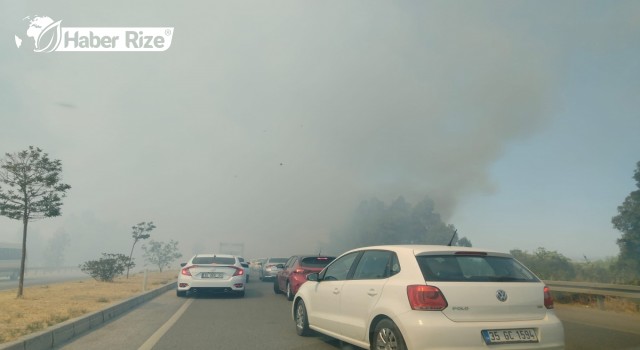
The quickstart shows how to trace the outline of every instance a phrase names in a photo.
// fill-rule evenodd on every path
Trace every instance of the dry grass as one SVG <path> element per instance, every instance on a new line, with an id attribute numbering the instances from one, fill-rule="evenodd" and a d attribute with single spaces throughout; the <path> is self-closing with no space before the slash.
<path id="1" fill-rule="evenodd" d="M 122 277 L 110 282 L 99 282 L 92 279 L 38 286 L 25 287 L 22 298 L 16 298 L 17 289 L 0 291 L 0 343 L 7 342 L 56 324 L 88 313 L 106 308 L 120 301 L 136 295 L 143 291 L 143 273 L 130 275 L 128 280 Z M 177 271 L 167 271 L 163 272 L 149 272 L 147 279 L 147 291 L 160 287 L 177 279 Z"/>

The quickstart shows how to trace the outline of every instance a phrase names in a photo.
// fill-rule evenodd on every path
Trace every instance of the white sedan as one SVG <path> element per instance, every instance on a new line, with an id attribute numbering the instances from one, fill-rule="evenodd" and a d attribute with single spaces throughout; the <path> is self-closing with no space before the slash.
<path id="1" fill-rule="evenodd" d="M 193 257 L 186 263 L 182 264 L 182 268 L 177 280 L 177 297 L 185 297 L 189 294 L 200 293 L 211 293 L 234 294 L 241 297 L 245 296 L 245 271 L 237 257 L 232 255 L 212 254 L 198 254 Z"/>
<path id="2" fill-rule="evenodd" d="M 293 301 L 292 312 L 298 335 L 307 335 L 313 330 L 355 345 L 369 349 L 498 349 L 564 349 L 564 333 L 562 324 L 555 314 L 549 289 L 530 271 L 508 254 L 474 248 L 419 245 L 365 247 L 346 252 L 320 272 L 308 275 L 308 281 L 301 286 Z"/>

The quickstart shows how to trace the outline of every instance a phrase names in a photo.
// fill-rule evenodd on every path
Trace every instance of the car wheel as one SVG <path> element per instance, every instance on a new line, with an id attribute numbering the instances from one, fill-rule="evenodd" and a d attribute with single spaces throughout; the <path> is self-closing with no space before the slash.
<path id="1" fill-rule="evenodd" d="M 282 294 L 281 290 L 279 288 L 278 281 L 276 278 L 273 283 L 273 289 L 275 294 Z"/>
<path id="2" fill-rule="evenodd" d="M 243 298 L 245 296 L 245 292 L 244 290 L 242 291 L 237 293 L 237 295 L 239 298 Z"/>
<path id="3" fill-rule="evenodd" d="M 294 317 L 296 325 L 296 333 L 300 336 L 308 336 L 311 332 L 309 326 L 306 307 L 304 301 L 300 299 L 297 303 L 295 309 L 295 313 Z"/>
<path id="4" fill-rule="evenodd" d="M 401 333 L 395 323 L 388 319 L 383 319 L 377 323 L 373 336 L 370 349 L 373 350 L 382 350 L 389 349 L 406 350 L 407 348 Z"/>
<path id="5" fill-rule="evenodd" d="M 177 297 L 186 297 L 186 291 L 182 291 L 178 290 L 176 292 Z"/>
<path id="6" fill-rule="evenodd" d="M 286 289 L 286 294 L 287 300 L 292 301 L 294 297 L 294 295 L 291 289 L 291 286 L 289 282 L 287 282 Z"/>

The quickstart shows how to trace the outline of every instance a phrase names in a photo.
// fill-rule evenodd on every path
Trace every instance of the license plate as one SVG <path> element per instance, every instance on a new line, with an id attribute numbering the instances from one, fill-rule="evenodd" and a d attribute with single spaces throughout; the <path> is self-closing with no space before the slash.
<path id="1" fill-rule="evenodd" d="M 494 344 L 517 343 L 537 343 L 538 340 L 535 329 L 529 328 L 525 329 L 509 329 L 487 330 L 482 330 L 482 335 L 484 340 L 486 344 Z"/>
<path id="2" fill-rule="evenodd" d="M 201 275 L 202 278 L 223 278 L 223 273 L 221 272 L 203 272 Z"/>

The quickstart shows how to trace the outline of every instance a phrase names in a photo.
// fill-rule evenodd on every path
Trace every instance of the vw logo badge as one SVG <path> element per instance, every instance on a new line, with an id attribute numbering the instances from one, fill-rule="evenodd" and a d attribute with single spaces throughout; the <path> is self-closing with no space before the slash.
<path id="1" fill-rule="evenodd" d="M 499 301 L 504 302 L 508 299 L 507 293 L 503 290 L 498 290 L 496 293 L 496 297 Z"/>

